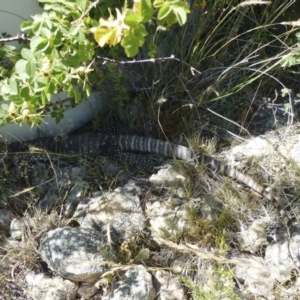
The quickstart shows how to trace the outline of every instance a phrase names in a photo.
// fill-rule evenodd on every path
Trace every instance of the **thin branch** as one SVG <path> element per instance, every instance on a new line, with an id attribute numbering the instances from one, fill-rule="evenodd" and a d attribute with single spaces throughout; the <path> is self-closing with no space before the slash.
<path id="1" fill-rule="evenodd" d="M 28 42 L 30 41 L 30 37 L 29 39 L 23 32 L 20 36 L 18 33 L 18 35 L 14 37 L 2 38 L 0 39 L 0 43 L 4 43 L 16 41 L 24 41 Z"/>
<path id="2" fill-rule="evenodd" d="M 189 67 L 192 74 L 193 75 L 195 75 L 195 73 L 200 74 L 202 73 L 184 61 L 181 60 L 177 58 L 173 55 L 169 56 L 171 57 L 154 58 L 138 60 L 120 61 L 105 57 L 97 56 L 96 57 L 96 58 L 101 59 L 105 61 L 112 62 L 120 64 L 126 64 L 145 63 L 150 63 L 148 62 L 155 63 L 161 61 L 171 60 L 175 60 Z"/>

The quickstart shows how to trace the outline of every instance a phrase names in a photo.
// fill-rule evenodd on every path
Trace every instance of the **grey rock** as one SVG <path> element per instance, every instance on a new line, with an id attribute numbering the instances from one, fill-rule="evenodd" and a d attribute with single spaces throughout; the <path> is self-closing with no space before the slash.
<path id="1" fill-rule="evenodd" d="M 174 238 L 179 235 L 183 233 L 184 230 L 188 230 L 189 226 L 189 223 L 186 218 L 187 212 L 184 206 L 177 207 L 179 206 L 173 204 L 172 198 L 162 202 L 156 201 L 147 205 L 147 214 L 151 226 L 151 230 L 154 238 L 157 236 L 165 238 Z"/>
<path id="2" fill-rule="evenodd" d="M 284 158 L 289 160 L 293 160 L 299 167 L 300 163 L 300 157 L 299 153 L 300 145 L 300 135 L 298 134 L 295 135 L 291 129 L 292 136 L 288 136 L 285 131 L 281 136 L 278 134 L 274 134 L 274 132 L 270 132 L 270 134 L 259 136 L 239 145 L 232 148 L 227 154 L 228 159 L 232 165 L 236 166 L 240 161 L 249 159 L 250 157 L 254 157 L 265 156 L 272 157 L 272 155 L 278 156 L 279 155 Z M 296 126 L 293 130 L 297 130 Z M 284 137 L 284 142 L 281 141 Z"/>
<path id="3" fill-rule="evenodd" d="M 140 194 L 139 188 L 132 182 L 121 188 L 118 188 L 111 192 L 107 192 L 99 197 L 92 198 L 88 203 L 80 203 L 74 215 L 82 228 L 91 228 L 106 235 L 109 230 L 109 234 L 113 240 L 123 241 L 129 239 L 145 228 L 146 222 L 140 203 L 139 192 Z"/>
<path id="4" fill-rule="evenodd" d="M 80 299 L 91 299 L 99 290 L 95 285 L 94 283 L 82 283 L 79 288 L 77 292 L 77 295 L 80 296 Z"/>
<path id="5" fill-rule="evenodd" d="M 284 282 L 290 280 L 292 276 L 292 270 L 300 268 L 299 246 L 300 242 L 300 225 L 293 225 L 293 232 L 289 238 L 289 234 L 282 234 L 282 237 L 275 243 L 268 245 L 265 252 L 265 260 L 266 264 L 271 271 L 271 276 L 280 282 Z"/>
<path id="6" fill-rule="evenodd" d="M 68 280 L 65 280 L 59 277 L 49 278 L 42 273 L 38 274 L 32 272 L 27 274 L 26 274 L 25 278 L 26 288 L 25 294 L 35 300 L 71 300 L 75 299 L 77 289 L 77 285 Z"/>
<path id="7" fill-rule="evenodd" d="M 189 183 L 191 179 L 190 178 L 187 174 L 184 174 L 184 172 L 182 168 L 181 169 L 174 163 L 167 163 L 155 174 L 151 175 L 150 179 L 149 177 L 149 182 L 155 187 L 173 187 L 175 186 L 180 187 L 184 187 Z"/>
<path id="8" fill-rule="evenodd" d="M 75 281 L 91 282 L 97 279 L 106 269 L 108 264 L 105 260 L 111 260 L 114 254 L 108 248 L 106 238 L 92 229 L 64 227 L 65 228 L 58 228 L 47 233 L 41 241 L 39 251 L 43 260 L 46 261 L 49 267 L 63 277 L 70 280 Z"/>
<path id="9" fill-rule="evenodd" d="M 293 285 L 281 285 L 279 290 L 278 288 L 278 292 L 280 299 L 299 299 L 300 291 L 300 279 L 298 276 L 293 283 Z"/>
<path id="10" fill-rule="evenodd" d="M 272 271 L 265 265 L 263 259 L 256 257 L 248 257 L 246 258 L 240 258 L 240 264 L 237 264 L 235 268 L 235 277 L 239 286 L 239 289 L 245 298 L 246 299 L 252 299 L 253 295 L 255 295 L 255 299 L 266 299 L 275 300 L 274 289 L 275 281 L 271 274 Z"/>
<path id="11" fill-rule="evenodd" d="M 252 223 L 250 227 L 246 229 L 242 227 L 240 232 L 236 234 L 236 239 L 237 237 L 238 244 L 240 251 L 247 251 L 253 253 L 263 250 L 261 249 L 267 245 L 268 245 L 267 238 L 266 230 L 267 228 L 267 222 L 264 220 L 257 220 Z"/>
<path id="12" fill-rule="evenodd" d="M 166 271 L 161 270 L 157 270 L 159 271 L 154 272 L 154 276 L 157 282 L 157 290 L 160 298 L 158 299 L 163 300 L 183 300 L 187 299 L 185 295 L 184 296 L 184 291 L 178 279 L 170 273 Z"/>
<path id="13" fill-rule="evenodd" d="M 125 271 L 124 274 L 120 274 L 121 279 L 115 282 L 112 290 L 110 295 L 103 297 L 102 300 L 120 300 L 118 299 L 127 300 L 152 300 L 155 298 L 156 294 L 155 288 L 153 287 L 151 274 L 147 272 L 146 268 L 142 265 L 138 265 Z"/>

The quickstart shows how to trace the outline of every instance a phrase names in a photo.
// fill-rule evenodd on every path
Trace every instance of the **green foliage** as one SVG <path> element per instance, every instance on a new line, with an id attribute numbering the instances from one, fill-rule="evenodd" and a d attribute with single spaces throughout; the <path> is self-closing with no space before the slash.
<path id="1" fill-rule="evenodd" d="M 297 39 L 298 43 L 297 43 L 295 48 L 287 55 L 282 58 L 281 62 L 281 66 L 284 67 L 289 67 L 300 64 L 300 32 L 297 32 L 295 35 Z"/>
<path id="2" fill-rule="evenodd" d="M 199 284 L 195 285 L 191 278 L 181 277 L 181 280 L 186 287 L 188 288 L 192 298 L 196 300 L 231 299 L 237 300 L 241 299 L 236 293 L 234 277 L 234 268 L 228 266 L 223 264 L 218 264 L 213 268 L 208 268 L 206 272 L 206 284 Z M 225 256 L 228 250 L 228 247 L 225 242 L 226 240 L 224 235 L 218 242 L 217 247 L 220 253 Z M 220 217 L 220 221 L 216 221 L 221 225 L 223 217 Z M 227 216 L 224 218 L 227 219 Z"/>
<path id="3" fill-rule="evenodd" d="M 166 25 L 164 24 L 170 25 L 174 24 L 177 22 L 181 25 L 185 24 L 185 23 L 187 19 L 187 14 L 189 11 L 185 3 L 181 1 L 173 1 L 155 0 L 153 6 L 158 9 L 158 15 L 157 17 L 159 26 L 160 25 Z"/>
<path id="4" fill-rule="evenodd" d="M 86 95 L 90 94 L 90 87 L 87 83 L 88 79 L 88 74 L 91 70 L 87 67 L 81 65 L 92 58 L 94 53 L 94 43 L 90 41 L 86 38 L 85 27 L 83 22 L 75 22 L 88 7 L 89 1 L 79 1 L 72 3 L 72 1 L 62 1 L 40 0 L 45 4 L 44 8 L 45 12 L 40 15 L 33 16 L 33 21 L 25 21 L 21 26 L 21 30 L 26 31 L 31 43 L 20 50 L 21 59 L 16 62 L 14 67 L 11 71 L 11 76 L 3 79 L 0 83 L 0 96 L 1 100 L 9 100 L 9 104 L 3 103 L 1 107 L 0 113 L 2 124 L 8 122 L 19 122 L 26 121 L 30 124 L 34 124 L 39 123 L 44 115 L 44 106 L 49 103 L 52 96 L 62 90 L 67 91 L 69 97 L 73 97 L 76 103 L 80 101 L 82 97 L 82 92 Z M 51 114 L 58 122 L 62 116 L 57 110 L 51 110 Z M 81 92 L 78 88 L 74 87 L 74 82 L 83 89 Z M 16 54 L 9 55 L 10 59 Z"/>
<path id="5" fill-rule="evenodd" d="M 158 26 L 169 25 L 178 22 L 182 25 L 186 21 L 189 10 L 187 4 L 181 0 L 163 1 L 152 4 L 152 0 L 142 0 L 138 2 L 133 2 L 133 6 L 130 10 L 125 3 L 123 9 L 115 8 L 116 16 L 112 14 L 108 7 L 110 1 L 105 1 L 106 9 L 104 14 L 102 4 L 94 9 L 90 0 L 39 0 L 43 5 L 44 13 L 33 16 L 33 21 L 25 21 L 21 26 L 21 30 L 26 32 L 30 42 L 24 46 L 18 51 L 10 46 L 0 45 L 0 99 L 2 103 L 0 109 L 0 124 L 15 122 L 27 122 L 32 125 L 39 124 L 44 116 L 49 113 L 58 123 L 63 116 L 64 109 L 79 102 L 90 94 L 91 90 L 90 78 L 93 70 L 91 66 L 97 43 L 100 47 L 121 45 L 124 49 L 127 56 L 131 57 L 137 54 L 138 50 L 145 42 L 145 38 L 148 34 L 145 24 L 151 20 L 157 20 Z M 52 96 L 61 91 L 66 91 L 71 101 L 64 104 L 48 106 Z M 118 1 L 113 1 L 112 5 L 119 5 Z M 95 40 L 90 37 L 92 32 Z M 110 13 L 107 19 L 107 9 Z M 100 15 L 99 21 L 95 18 Z M 4 64 L 8 61 L 8 67 Z"/>
<path id="6" fill-rule="evenodd" d="M 201 245 L 213 246 L 214 248 L 217 244 L 223 252 L 226 252 L 225 246 L 226 237 L 226 233 L 223 228 L 235 228 L 235 222 L 233 217 L 228 211 L 224 210 L 222 212 L 218 217 L 211 221 L 209 221 L 200 217 L 201 213 L 198 207 L 189 206 L 185 208 L 187 213 L 186 218 L 190 225 L 188 231 L 183 233 L 184 237 L 189 237 L 190 240 L 201 241 Z"/>
<path id="7" fill-rule="evenodd" d="M 125 50 L 126 55 L 129 57 L 135 56 L 138 52 L 139 47 L 143 45 L 145 41 L 145 37 L 148 33 L 144 24 L 152 19 L 156 8 L 158 12 L 156 20 L 158 26 L 169 26 L 178 22 L 181 26 L 186 22 L 189 9 L 186 3 L 180 0 L 171 0 L 173 1 L 164 0 L 154 1 L 153 6 L 151 0 L 142 0 L 139 2 L 134 2 L 132 9 L 128 9 L 125 4 L 122 10 L 116 9 L 116 17 L 111 13 L 109 19 L 100 18 L 98 26 L 91 28 L 91 31 L 94 35 L 94 37 L 100 47 L 104 47 L 105 45 L 114 46 L 120 43 Z"/>
<path id="8" fill-rule="evenodd" d="M 190 278 L 180 277 L 185 286 L 189 289 L 192 299 L 197 300 L 213 300 L 230 299 L 237 300 L 241 299 L 235 291 L 234 270 L 224 265 L 220 265 L 208 276 L 209 280 L 205 286 L 201 284 L 195 285 Z"/>

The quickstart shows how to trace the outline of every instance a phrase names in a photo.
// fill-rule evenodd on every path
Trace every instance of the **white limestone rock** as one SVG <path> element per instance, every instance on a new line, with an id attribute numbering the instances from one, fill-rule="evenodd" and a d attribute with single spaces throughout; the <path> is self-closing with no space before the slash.
<path id="1" fill-rule="evenodd" d="M 113 285 L 113 289 L 110 294 L 100 299 L 105 300 L 120 300 L 118 299 L 127 300 L 154 300 L 156 295 L 156 291 L 153 285 L 152 280 L 152 275 L 147 271 L 145 267 L 141 265 L 138 265 L 123 272 L 120 272 L 120 280 L 116 281 Z"/>
<path id="2" fill-rule="evenodd" d="M 41 273 L 37 274 L 31 272 L 25 275 L 25 282 L 27 287 L 25 291 L 25 294 L 35 300 L 74 300 L 77 292 L 77 288 L 76 284 L 68 280 L 65 280 L 59 277 L 49 278 L 45 276 L 45 275 Z"/>
<path id="3" fill-rule="evenodd" d="M 158 283 L 159 287 L 158 290 L 157 288 L 159 294 L 160 300 L 185 300 L 187 299 L 184 293 L 184 291 L 180 283 L 179 279 L 174 276 L 169 272 L 163 270 L 159 270 L 155 272 L 154 271 L 154 276 Z"/>
<path id="4" fill-rule="evenodd" d="M 47 233 L 41 241 L 39 249 L 40 254 L 43 260 L 47 262 L 49 268 L 56 272 L 64 278 L 74 281 L 92 282 L 98 278 L 101 274 L 107 270 L 108 261 L 114 257 L 114 253 L 110 250 L 105 236 L 102 236 L 93 229 L 64 227 L 65 228 L 58 228 Z"/>
<path id="5" fill-rule="evenodd" d="M 74 216 L 82 228 L 88 228 L 95 229 L 105 235 L 109 229 L 109 233 L 113 240 L 123 241 L 135 236 L 136 234 L 144 229 L 146 225 L 146 218 L 145 218 L 141 207 L 139 194 L 140 192 L 133 182 L 123 187 L 118 188 L 113 191 L 105 193 L 99 197 L 95 197 L 86 203 L 81 202 L 78 206 Z"/>

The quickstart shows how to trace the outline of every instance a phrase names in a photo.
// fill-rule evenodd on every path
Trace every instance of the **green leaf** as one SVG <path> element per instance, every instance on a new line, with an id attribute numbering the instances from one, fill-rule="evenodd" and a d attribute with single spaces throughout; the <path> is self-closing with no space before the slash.
<path id="1" fill-rule="evenodd" d="M 58 24 L 57 16 L 56 12 L 52 11 L 51 11 L 49 12 L 48 13 L 49 18 L 53 23 L 54 24 Z"/>
<path id="2" fill-rule="evenodd" d="M 20 60 L 16 63 L 15 68 L 16 72 L 20 75 L 26 73 L 26 67 L 27 61 L 23 59 Z"/>
<path id="3" fill-rule="evenodd" d="M 32 28 L 32 32 L 37 35 L 39 35 L 40 30 L 42 27 L 42 22 L 34 22 Z"/>
<path id="4" fill-rule="evenodd" d="M 10 95 L 9 98 L 10 101 L 14 102 L 14 104 L 19 105 L 23 104 L 24 101 L 23 100 L 20 96 L 21 95 Z"/>
<path id="5" fill-rule="evenodd" d="M 16 80 L 14 79 L 16 78 L 11 78 L 10 81 L 10 94 L 13 95 L 18 95 L 19 90 L 18 88 L 18 84 Z"/>
<path id="6" fill-rule="evenodd" d="M 141 23 L 136 31 L 138 34 L 140 40 L 140 44 L 138 45 L 142 46 L 144 43 L 144 37 L 148 35 L 148 33 L 144 25 L 142 24 Z"/>
<path id="7" fill-rule="evenodd" d="M 49 3 L 54 3 L 57 1 L 53 0 L 38 0 L 38 2 L 43 3 L 48 3 L 51 2 Z"/>
<path id="8" fill-rule="evenodd" d="M 133 56 L 137 55 L 138 51 L 138 46 L 134 44 L 132 44 L 126 47 L 124 47 L 125 52 L 128 57 L 135 57 Z"/>
<path id="9" fill-rule="evenodd" d="M 30 47 L 32 50 L 43 51 L 47 48 L 49 44 L 48 40 L 42 37 L 38 36 L 34 36 L 31 40 L 30 43 Z"/>
<path id="10" fill-rule="evenodd" d="M 157 19 L 160 20 L 167 18 L 167 16 L 171 13 L 172 9 L 170 5 L 167 3 L 165 3 L 159 10 L 158 14 Z"/>
<path id="11" fill-rule="evenodd" d="M 86 5 L 86 1 L 84 0 L 76 0 L 76 2 L 81 11 L 81 12 L 85 11 L 86 7 L 87 9 Z"/>
<path id="12" fill-rule="evenodd" d="M 45 88 L 45 92 L 53 95 L 56 91 L 56 87 L 54 82 L 52 79 L 47 85 Z"/>
<path id="13" fill-rule="evenodd" d="M 25 69 L 26 73 L 30 76 L 34 76 L 36 72 L 36 65 L 34 60 L 29 60 L 26 65 Z"/>
<path id="14" fill-rule="evenodd" d="M 44 54 L 48 55 L 46 56 L 51 56 L 54 50 L 56 50 L 52 44 L 48 43 L 48 47 L 47 48 L 43 50 Z"/>
<path id="15" fill-rule="evenodd" d="M 76 89 L 74 89 L 74 93 L 75 103 L 79 103 L 82 97 L 81 98 L 81 93 Z"/>
<path id="16" fill-rule="evenodd" d="M 141 22 L 146 22 L 150 20 L 152 18 L 153 14 L 153 9 L 152 5 L 151 0 L 140 0 L 138 11 L 139 16 L 142 18 Z"/>
<path id="17" fill-rule="evenodd" d="M 5 52 L 10 53 L 12 52 L 17 48 L 11 45 L 5 44 L 1 44 L 1 49 L 5 54 Z M 6 57 L 5 55 L 1 57 Z"/>
<path id="18" fill-rule="evenodd" d="M 61 4 L 56 3 L 54 4 L 45 4 L 43 8 L 45 10 L 51 10 L 56 11 L 62 13 L 63 13 L 63 8 Z"/>
<path id="19" fill-rule="evenodd" d="M 41 94 L 41 100 L 43 104 L 44 105 L 49 103 L 51 99 L 52 96 L 53 95 L 44 91 L 42 91 Z"/>
<path id="20" fill-rule="evenodd" d="M 53 23 L 51 19 L 48 18 L 44 20 L 45 23 L 50 31 L 52 32 L 52 28 L 54 24 Z"/>
<path id="21" fill-rule="evenodd" d="M 87 43 L 83 44 L 81 44 L 78 46 L 76 55 L 74 57 L 76 56 L 76 60 L 77 58 L 79 61 L 79 63 L 91 59 L 93 54 L 94 54 L 94 50 L 89 47 L 90 46 L 85 44 Z"/>
<path id="22" fill-rule="evenodd" d="M 171 12 L 167 17 L 167 18 L 161 20 L 157 20 L 157 24 L 160 25 L 164 26 L 166 23 L 168 28 L 169 27 L 177 22 L 177 18 L 173 11 L 171 11 Z"/>
<path id="23" fill-rule="evenodd" d="M 43 81 L 42 85 L 37 79 L 36 81 L 35 79 L 34 84 L 32 88 L 32 92 L 35 94 L 39 94 L 43 91 L 45 87 L 45 83 Z M 37 77 L 40 78 L 42 78 L 42 76 Z"/>
<path id="24" fill-rule="evenodd" d="M 55 118 L 56 123 L 59 123 L 64 116 L 64 114 L 60 111 L 52 111 L 50 115 L 52 118 Z"/>
<path id="25" fill-rule="evenodd" d="M 60 59 L 59 53 L 58 52 L 56 48 L 55 47 L 52 51 L 51 55 L 53 59 Z"/>
<path id="26" fill-rule="evenodd" d="M 60 114 L 57 114 L 55 118 L 56 122 L 57 125 L 62 119 L 63 119 L 64 115 L 63 113 L 58 113 Z"/>
<path id="27" fill-rule="evenodd" d="M 84 18 L 84 23 L 86 27 L 89 27 L 90 24 L 91 26 L 92 20 L 90 16 L 88 16 Z"/>
<path id="28" fill-rule="evenodd" d="M 83 90 L 84 90 L 86 96 L 89 97 L 91 93 L 91 86 L 85 82 L 83 86 Z"/>
<path id="29" fill-rule="evenodd" d="M 62 33 L 59 31 L 58 30 L 52 42 L 53 44 L 53 46 L 57 47 L 61 45 L 63 41 L 62 38 Z"/>
<path id="30" fill-rule="evenodd" d="M 1 92 L 2 96 L 4 94 L 9 94 L 10 92 L 10 87 L 7 81 L 4 81 L 1 87 Z"/>
<path id="31" fill-rule="evenodd" d="M 20 25 L 20 29 L 23 31 L 27 31 L 31 29 L 32 27 L 33 22 L 31 21 L 25 21 Z"/>
<path id="32" fill-rule="evenodd" d="M 80 27 L 80 29 L 77 35 L 77 40 L 78 42 L 82 42 L 86 41 L 86 38 L 84 33 L 82 29 Z"/>
<path id="33" fill-rule="evenodd" d="M 185 24 L 187 19 L 187 14 L 190 13 L 189 7 L 188 7 L 187 3 L 181 1 L 177 1 L 177 2 L 172 3 L 171 7 L 173 11 L 176 16 L 178 23 L 181 25 Z"/>
<path id="34" fill-rule="evenodd" d="M 20 92 L 20 95 L 24 100 L 29 101 L 30 101 L 31 95 L 30 96 L 30 91 L 29 87 L 23 87 Z"/>
<path id="35" fill-rule="evenodd" d="M 131 30 L 125 31 L 125 36 L 122 41 L 121 44 L 122 46 L 125 50 L 125 52 L 128 57 L 132 57 L 136 55 L 138 52 L 138 48 L 143 45 L 145 41 L 144 37 L 148 34 L 144 26 L 145 25 L 140 24 L 138 28 L 134 30 Z"/>
<path id="36" fill-rule="evenodd" d="M 284 58 L 281 63 L 281 66 L 284 67 L 290 67 L 294 65 L 296 65 L 296 60 L 294 56 L 289 56 L 285 58 Z"/>
<path id="37" fill-rule="evenodd" d="M 79 26 L 77 25 L 73 25 L 70 29 L 70 33 L 69 34 L 74 36 L 77 35 L 77 34 L 79 30 Z"/>
<path id="38" fill-rule="evenodd" d="M 5 103 L 1 105 L 1 108 L 6 111 L 9 109 L 9 105 Z"/>
<path id="39" fill-rule="evenodd" d="M 50 30 L 44 27 L 42 29 L 41 27 L 40 34 L 45 38 L 50 39 L 52 36 L 52 34 Z"/>
<path id="40" fill-rule="evenodd" d="M 8 74 L 8 70 L 2 67 L 0 67 L 0 77 L 4 77 L 2 78 L 6 77 L 6 74 Z"/>
<path id="41" fill-rule="evenodd" d="M 47 78 L 48 77 L 43 76 L 39 76 L 35 78 L 35 82 L 37 85 L 38 86 L 42 86 L 46 84 Z M 36 88 L 35 86 L 34 91 L 41 91 L 39 90 L 44 89 L 40 87 Z"/>
<path id="42" fill-rule="evenodd" d="M 58 10 L 63 14 L 67 16 L 68 15 L 73 14 L 71 13 L 75 10 L 73 8 L 73 10 L 69 8 L 65 7 L 61 7 L 63 8 Z"/>
<path id="43" fill-rule="evenodd" d="M 131 10 L 132 11 L 128 11 L 125 18 L 124 23 L 133 29 L 137 27 L 140 23 L 142 20 L 141 16 L 137 14 Z"/>
<path id="44" fill-rule="evenodd" d="M 181 26 L 185 24 L 187 19 L 187 14 L 183 8 L 177 8 L 173 9 L 173 11 L 176 16 L 178 22 Z"/>
<path id="45" fill-rule="evenodd" d="M 61 62 L 65 65 L 69 67 L 71 67 L 76 68 L 80 66 L 80 60 L 77 55 L 75 56 L 69 56 Z M 55 66 L 55 70 L 57 69 Z"/>
<path id="46" fill-rule="evenodd" d="M 22 57 L 27 60 L 31 59 L 33 56 L 33 52 L 30 50 L 26 48 L 22 48 L 21 53 Z"/>
<path id="47" fill-rule="evenodd" d="M 155 0 L 153 4 L 154 7 L 157 8 L 158 8 L 164 5 L 165 1 L 164 3 L 164 0 Z"/>
<path id="48" fill-rule="evenodd" d="M 6 117 L 7 113 L 6 111 L 1 109 L 0 112 L 0 118 L 2 119 Z M 4 120 L 1 120 L 1 124 L 2 126 L 2 121 Z"/>
<path id="49" fill-rule="evenodd" d="M 63 57 L 67 56 L 70 52 L 70 48 L 69 46 L 65 44 L 64 46 L 63 44 L 63 48 L 60 50 L 59 54 Z"/>

